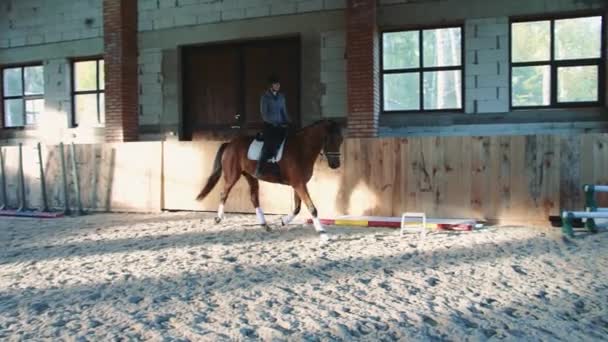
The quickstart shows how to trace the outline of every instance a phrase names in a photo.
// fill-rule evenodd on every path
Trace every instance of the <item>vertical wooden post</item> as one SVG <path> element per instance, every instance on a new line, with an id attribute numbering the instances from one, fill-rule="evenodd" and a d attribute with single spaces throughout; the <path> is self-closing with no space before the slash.
<path id="1" fill-rule="evenodd" d="M 23 166 L 23 144 L 19 142 L 18 153 L 18 189 L 19 203 L 20 201 L 19 207 L 16 211 L 22 211 L 26 210 L 25 185 L 24 173 Z"/>
<path id="2" fill-rule="evenodd" d="M 80 185 L 78 173 L 78 169 L 76 161 L 76 151 L 74 143 L 72 141 L 71 146 L 71 155 L 72 173 L 74 182 L 74 186 L 77 200 L 78 210 L 79 215 L 83 215 L 84 211 L 82 205 L 80 190 Z"/>
<path id="3" fill-rule="evenodd" d="M 70 215 L 71 213 L 69 202 L 69 196 L 68 191 L 66 163 L 65 159 L 64 146 L 63 142 L 61 142 L 60 145 L 60 154 L 62 173 L 63 186 L 64 200 L 64 214 L 66 215 Z"/>
<path id="4" fill-rule="evenodd" d="M 42 199 L 42 211 L 49 211 L 48 204 L 46 189 L 45 178 L 43 162 L 41 144 L 39 141 L 37 145 L 38 155 L 39 164 L 40 178 L 41 189 Z"/>

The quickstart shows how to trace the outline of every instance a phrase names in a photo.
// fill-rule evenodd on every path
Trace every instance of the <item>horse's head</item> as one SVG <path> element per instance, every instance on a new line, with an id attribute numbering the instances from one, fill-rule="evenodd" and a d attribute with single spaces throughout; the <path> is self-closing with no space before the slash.
<path id="1" fill-rule="evenodd" d="M 322 152 L 327 158 L 328 164 L 330 168 L 335 169 L 340 168 L 340 158 L 341 154 L 340 151 L 343 140 L 342 131 L 340 125 L 334 121 L 328 120 L 325 125 L 327 130 L 326 132 L 325 139 Z"/>

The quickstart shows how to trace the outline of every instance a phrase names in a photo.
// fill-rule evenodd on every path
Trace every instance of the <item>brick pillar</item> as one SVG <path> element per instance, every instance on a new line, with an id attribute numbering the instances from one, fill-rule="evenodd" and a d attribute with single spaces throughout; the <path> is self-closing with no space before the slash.
<path id="1" fill-rule="evenodd" d="M 138 140 L 138 95 L 137 62 L 137 1 L 131 0 L 103 0 L 104 33 L 105 87 L 105 111 L 106 115 L 105 140 L 111 142 L 134 141 Z"/>
<path id="2" fill-rule="evenodd" d="M 379 70 L 379 51 L 377 23 L 377 0 L 348 0 L 348 4 L 346 17 L 347 21 L 346 49 L 347 53 L 347 79 L 348 113 L 348 129 L 350 137 L 375 137 L 378 133 L 378 126 L 380 105 Z"/>

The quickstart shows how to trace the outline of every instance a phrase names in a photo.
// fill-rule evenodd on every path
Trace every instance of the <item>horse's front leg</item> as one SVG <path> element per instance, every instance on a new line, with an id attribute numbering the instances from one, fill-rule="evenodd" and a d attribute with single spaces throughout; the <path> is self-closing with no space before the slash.
<path id="1" fill-rule="evenodd" d="M 307 206 L 310 212 L 313 217 L 313 222 L 315 229 L 319 234 L 319 236 L 322 242 L 326 242 L 330 239 L 327 234 L 318 217 L 318 212 L 315 206 L 310 197 L 309 193 L 305 184 L 299 185 L 294 187 L 294 188 L 298 195 L 301 199 Z"/>
<path id="2" fill-rule="evenodd" d="M 265 219 L 264 214 L 260 206 L 259 195 L 259 181 L 251 175 L 244 173 L 244 175 L 249 185 L 250 189 L 250 198 L 253 205 L 256 211 L 256 215 L 259 223 L 266 231 L 270 231 L 271 229 L 267 223 Z"/>

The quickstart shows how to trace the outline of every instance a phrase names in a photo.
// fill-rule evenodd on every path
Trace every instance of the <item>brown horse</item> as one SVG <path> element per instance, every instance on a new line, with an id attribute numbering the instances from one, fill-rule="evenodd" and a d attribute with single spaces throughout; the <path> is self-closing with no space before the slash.
<path id="1" fill-rule="evenodd" d="M 259 180 L 288 185 L 294 189 L 295 208 L 292 214 L 281 219 L 282 226 L 290 223 L 300 211 L 301 201 L 305 203 L 313 217 L 314 226 L 323 241 L 327 241 L 327 236 L 318 218 L 318 212 L 308 192 L 307 183 L 312 176 L 314 164 L 318 156 L 322 153 L 326 157 L 330 168 L 335 169 L 340 166 L 340 149 L 343 139 L 339 124 L 330 120 L 321 120 L 296 132 L 289 134 L 283 149 L 282 157 L 278 163 L 280 174 L 263 174 L 259 179 L 253 176 L 256 166 L 256 161 L 248 159 L 248 149 L 254 138 L 245 136 L 237 137 L 227 143 L 222 144 L 218 150 L 216 155 L 212 173 L 206 184 L 197 197 L 197 200 L 202 200 L 210 193 L 218 182 L 223 170 L 225 183 L 221 196 L 216 223 L 220 223 L 224 216 L 224 205 L 232 188 L 241 176 L 245 177 L 249 185 L 251 201 L 255 209 L 259 222 L 267 231 L 271 230 L 265 220 L 263 212 L 259 204 Z"/>

